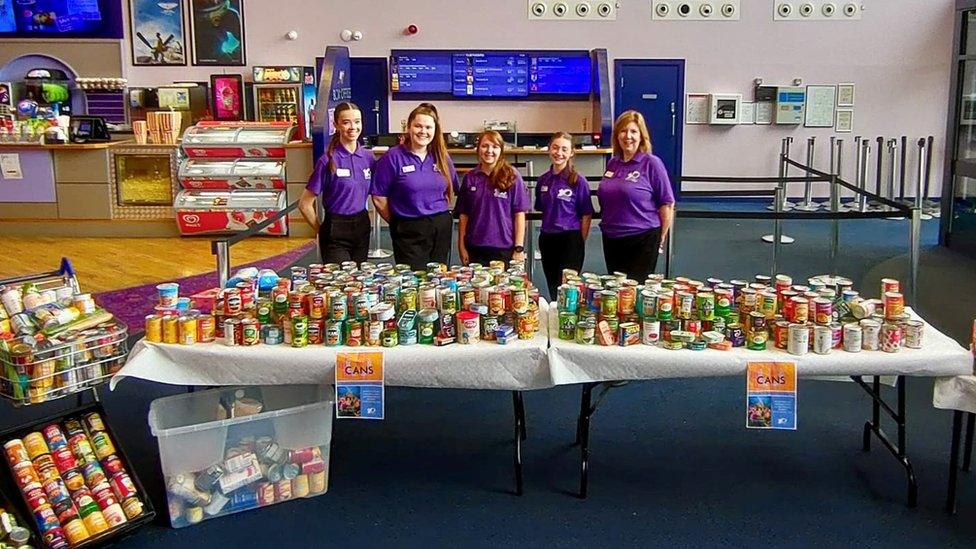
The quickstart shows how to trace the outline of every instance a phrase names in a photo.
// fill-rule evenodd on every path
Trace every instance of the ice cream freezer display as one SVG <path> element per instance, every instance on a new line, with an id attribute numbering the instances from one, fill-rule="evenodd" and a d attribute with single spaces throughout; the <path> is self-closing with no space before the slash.
<path id="1" fill-rule="evenodd" d="M 210 160 L 188 159 L 180 166 L 179 181 L 184 189 L 285 189 L 285 161 L 280 159 L 240 159 Z"/>
<path id="2" fill-rule="evenodd" d="M 264 221 L 286 207 L 286 190 L 204 190 L 183 190 L 179 194 L 174 205 L 179 231 L 184 235 L 213 234 L 227 234 L 246 230 Z M 288 234 L 287 215 L 260 231 L 260 234 L 283 236 Z"/>
<path id="3" fill-rule="evenodd" d="M 189 128 L 183 133 L 182 148 L 186 156 L 190 158 L 285 158 L 285 145 L 291 141 L 296 127 L 290 122 L 222 122 L 204 121 Z"/>

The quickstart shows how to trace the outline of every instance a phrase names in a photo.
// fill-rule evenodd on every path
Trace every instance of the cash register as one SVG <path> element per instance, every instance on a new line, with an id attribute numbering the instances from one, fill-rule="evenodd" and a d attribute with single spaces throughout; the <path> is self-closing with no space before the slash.
<path id="1" fill-rule="evenodd" d="M 70 126 L 70 141 L 74 143 L 84 143 L 107 142 L 111 140 L 111 138 L 104 118 L 97 116 L 72 116 Z"/>

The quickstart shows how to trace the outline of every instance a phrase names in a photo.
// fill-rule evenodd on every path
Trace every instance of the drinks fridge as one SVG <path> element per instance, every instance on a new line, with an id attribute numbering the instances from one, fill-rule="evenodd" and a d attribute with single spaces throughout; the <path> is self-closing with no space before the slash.
<path id="1" fill-rule="evenodd" d="M 253 68 L 255 120 L 261 122 L 295 122 L 298 127 L 298 136 L 304 139 L 310 139 L 310 121 L 315 102 L 315 73 L 313 67 L 293 66 L 257 66 Z"/>

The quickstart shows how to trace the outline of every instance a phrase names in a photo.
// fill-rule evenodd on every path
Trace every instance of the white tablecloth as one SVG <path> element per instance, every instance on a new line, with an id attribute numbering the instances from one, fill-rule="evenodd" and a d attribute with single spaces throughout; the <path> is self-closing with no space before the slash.
<path id="1" fill-rule="evenodd" d="M 941 378 L 936 381 L 934 389 L 933 406 L 940 409 L 958 410 L 976 414 L 976 375 L 962 375 L 953 377 Z"/>
<path id="2" fill-rule="evenodd" d="M 541 301 L 540 330 L 532 340 L 517 340 L 504 346 L 490 341 L 467 345 L 455 344 L 442 347 L 426 345 L 397 346 L 393 348 L 371 347 L 327 347 L 322 345 L 294 348 L 286 345 L 228 346 L 218 343 L 184 345 L 151 343 L 141 340 L 133 347 L 126 364 L 111 380 L 112 389 L 125 377 L 134 377 L 156 382 L 179 385 L 258 385 L 331 383 L 334 379 L 335 356 L 340 352 L 380 350 L 385 354 L 385 381 L 388 386 L 510 390 L 528 390 L 552 387 L 547 358 L 547 305 Z"/>
<path id="3" fill-rule="evenodd" d="M 553 383 L 557 385 L 620 380 L 732 376 L 744 375 L 749 361 L 774 360 L 795 362 L 800 377 L 898 375 L 933 377 L 973 373 L 973 356 L 953 340 L 926 323 L 922 349 L 903 349 L 897 353 L 886 353 L 879 351 L 862 351 L 856 354 L 834 349 L 829 355 L 808 354 L 795 356 L 777 348 L 761 352 L 738 348 L 727 351 L 707 349 L 703 351 L 673 350 L 639 344 L 629 347 L 584 345 L 558 339 L 557 311 L 552 308 L 549 321 L 550 337 L 549 361 Z"/>

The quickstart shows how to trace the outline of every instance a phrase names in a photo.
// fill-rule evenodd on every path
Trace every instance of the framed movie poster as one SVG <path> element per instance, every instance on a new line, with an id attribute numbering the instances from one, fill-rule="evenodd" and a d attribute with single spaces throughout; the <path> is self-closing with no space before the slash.
<path id="1" fill-rule="evenodd" d="M 133 64 L 139 66 L 153 66 L 186 65 L 186 47 L 183 5 L 179 0 L 164 2 L 152 0 L 129 0 L 130 25 L 130 34 L 129 38 Z"/>
<path id="2" fill-rule="evenodd" d="M 218 121 L 239 121 L 245 119 L 243 76 L 238 74 L 219 75 L 215 74 L 210 76 L 210 92 L 214 119 Z"/>
<path id="3" fill-rule="evenodd" d="M 246 64 L 245 47 L 245 33 L 243 7 L 243 0 L 190 0 L 190 22 L 193 39 L 192 50 L 192 64 L 200 66 L 242 66 Z"/>

